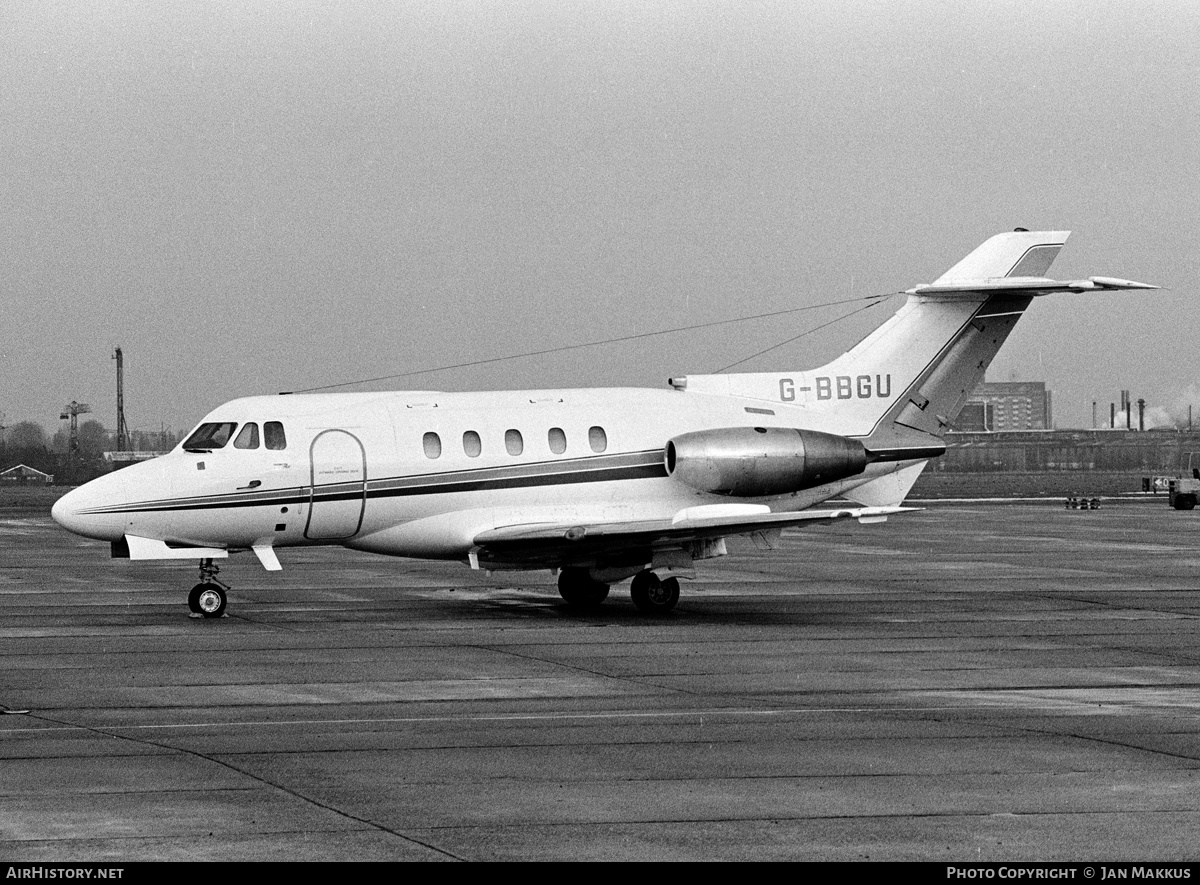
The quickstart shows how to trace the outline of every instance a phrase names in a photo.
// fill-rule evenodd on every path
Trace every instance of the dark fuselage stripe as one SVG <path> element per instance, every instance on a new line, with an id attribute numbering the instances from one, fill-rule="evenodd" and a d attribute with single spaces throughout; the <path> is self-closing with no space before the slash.
<path id="1" fill-rule="evenodd" d="M 571 469 L 564 470 L 552 462 L 539 465 L 521 465 L 517 467 L 483 468 L 477 470 L 368 481 L 365 488 L 359 483 L 337 483 L 317 487 L 314 494 L 308 486 L 243 496 L 212 496 L 138 503 L 91 510 L 88 513 L 126 513 L 195 511 L 293 504 L 401 497 L 588 483 L 667 477 L 661 453 L 657 451 L 649 453 L 639 453 L 592 460 L 577 460 Z M 610 461 L 608 467 L 596 462 L 602 460 Z M 539 468 L 539 472 L 529 472 L 531 467 Z"/>
<path id="2" fill-rule="evenodd" d="M 627 467 L 602 468 L 589 470 L 506 478 L 483 479 L 483 478 L 390 489 L 370 489 L 367 494 L 368 498 L 437 494 L 584 483 L 666 477 L 667 472 L 660 458 L 656 463 Z"/>

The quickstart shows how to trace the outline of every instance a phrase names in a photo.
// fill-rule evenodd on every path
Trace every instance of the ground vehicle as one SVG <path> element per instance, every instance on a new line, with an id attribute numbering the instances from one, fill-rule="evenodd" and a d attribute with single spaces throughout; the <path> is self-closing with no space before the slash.
<path id="1" fill-rule="evenodd" d="M 1176 510 L 1190 510 L 1196 507 L 1197 502 L 1200 498 L 1200 453 L 1196 452 L 1186 453 L 1187 461 L 1186 470 L 1182 471 L 1179 476 L 1171 479 L 1168 488 L 1168 502 Z"/>

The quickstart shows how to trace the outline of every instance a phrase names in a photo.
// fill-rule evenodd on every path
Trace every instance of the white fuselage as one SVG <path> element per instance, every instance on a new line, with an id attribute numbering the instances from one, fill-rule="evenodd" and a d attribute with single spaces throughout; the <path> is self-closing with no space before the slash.
<path id="1" fill-rule="evenodd" d="M 202 422 L 281 423 L 287 436 L 284 448 L 237 448 L 231 443 L 208 451 L 188 452 L 181 446 L 163 457 L 119 470 L 69 493 L 55 506 L 55 519 L 76 533 L 112 541 L 131 536 L 200 547 L 233 549 L 333 544 L 398 556 L 465 559 L 479 532 L 522 523 L 667 518 L 687 507 L 732 499 L 700 492 L 666 475 L 662 448 L 671 437 L 698 430 L 749 426 L 806 428 L 812 417 L 802 405 L 667 389 L 570 389 L 468 393 L 416 392 L 258 396 L 234 400 L 212 411 Z M 852 479 L 757 501 L 779 511 L 799 510 L 904 466 L 892 463 L 873 465 Z"/>

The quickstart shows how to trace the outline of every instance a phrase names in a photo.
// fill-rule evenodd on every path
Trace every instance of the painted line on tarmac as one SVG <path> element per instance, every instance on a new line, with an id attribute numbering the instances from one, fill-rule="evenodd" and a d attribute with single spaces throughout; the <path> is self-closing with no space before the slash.
<path id="1" fill-rule="evenodd" d="M 822 714 L 878 715 L 882 713 L 919 713 L 961 711 L 965 709 L 995 709 L 994 705 L 980 704 L 977 708 L 961 704 L 894 707 L 833 707 L 736 710 L 720 709 L 677 711 L 570 713 L 572 712 L 477 715 L 414 716 L 408 717 L 303 719 L 235 721 L 126 725 L 112 724 L 3 729 L 0 734 L 103 729 L 107 732 L 132 732 L 141 731 L 278 727 L 288 728 L 304 725 L 405 724 L 451 722 L 583 721 L 609 719 L 618 720 L 680 720 L 685 719 L 800 716 Z M 1061 705 L 1047 702 L 1044 706 L 1022 705 L 1022 709 L 1058 709 Z M 31 718 L 38 717 L 35 710 Z"/>

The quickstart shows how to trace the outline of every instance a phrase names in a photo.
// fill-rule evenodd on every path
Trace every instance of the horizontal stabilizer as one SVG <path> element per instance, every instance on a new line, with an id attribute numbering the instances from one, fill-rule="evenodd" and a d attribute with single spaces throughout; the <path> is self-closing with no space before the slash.
<path id="1" fill-rule="evenodd" d="M 1105 277 L 1090 277 L 1084 280 L 1057 281 L 1046 278 L 1020 277 L 1007 277 L 970 280 L 954 280 L 949 282 L 919 285 L 906 291 L 906 294 L 925 296 L 948 296 L 963 295 L 971 297 L 992 293 L 1017 294 L 1037 296 L 1060 292 L 1078 292 L 1100 290 L 1157 289 L 1159 286 L 1134 281 Z"/>

